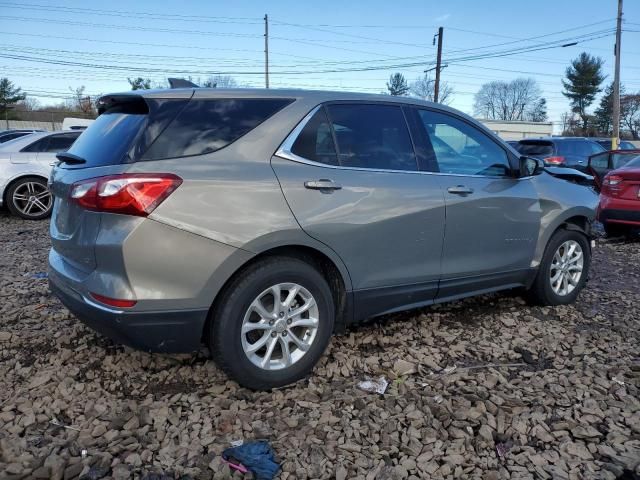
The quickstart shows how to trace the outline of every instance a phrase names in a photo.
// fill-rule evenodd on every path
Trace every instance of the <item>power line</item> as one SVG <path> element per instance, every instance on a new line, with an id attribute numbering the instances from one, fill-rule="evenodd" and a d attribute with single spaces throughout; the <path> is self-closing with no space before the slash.
<path id="1" fill-rule="evenodd" d="M 2 15 L 0 18 L 9 20 L 31 22 L 49 23 L 70 25 L 74 25 L 98 28 L 120 29 L 138 31 L 146 31 L 164 33 L 175 33 L 197 35 L 218 36 L 227 37 L 250 38 L 260 37 L 260 35 L 254 34 L 247 34 L 227 32 L 215 32 L 195 30 L 176 29 L 164 28 L 157 28 L 111 24 L 82 22 L 78 21 L 23 17 Z"/>
<path id="2" fill-rule="evenodd" d="M 28 3 L 0 2 L 0 6 L 30 10 L 60 11 L 62 13 L 87 13 L 98 14 L 102 16 L 124 16 L 130 19 L 132 15 L 157 17 L 159 19 L 200 22 L 227 23 L 240 23 L 239 20 L 252 20 L 253 22 L 246 24 L 260 24 L 260 18 L 256 17 L 238 17 L 216 16 L 188 15 L 174 14 L 166 14 L 150 12 L 114 10 L 103 10 L 80 7 L 72 7 L 53 5 L 32 4 Z"/>

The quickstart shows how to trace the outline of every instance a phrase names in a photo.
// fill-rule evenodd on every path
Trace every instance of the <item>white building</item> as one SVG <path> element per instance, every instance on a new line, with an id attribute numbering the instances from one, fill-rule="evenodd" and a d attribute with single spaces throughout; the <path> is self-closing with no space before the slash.
<path id="1" fill-rule="evenodd" d="M 552 136 L 553 132 L 553 126 L 552 122 L 509 121 L 478 119 L 481 122 L 504 140 L 519 140 L 524 138 Z"/>

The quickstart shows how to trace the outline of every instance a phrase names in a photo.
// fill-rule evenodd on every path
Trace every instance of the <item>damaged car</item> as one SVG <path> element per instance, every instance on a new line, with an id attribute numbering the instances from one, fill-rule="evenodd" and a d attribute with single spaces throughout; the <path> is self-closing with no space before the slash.
<path id="1" fill-rule="evenodd" d="M 591 226 L 598 200 L 594 190 L 571 178 L 571 169 L 562 168 L 565 178 L 559 178 L 538 159 L 522 157 L 479 122 L 452 108 L 407 97 L 293 90 L 178 88 L 105 95 L 99 100 L 100 115 L 67 152 L 60 153 L 49 182 L 54 201 L 50 232 L 49 278 L 51 289 L 77 317 L 92 328 L 121 343 L 151 352 L 192 352 L 206 343 L 219 366 L 235 381 L 252 389 L 267 389 L 292 383 L 308 374 L 321 357 L 333 333 L 375 316 L 507 289 L 524 288 L 532 300 L 548 306 L 574 302 L 587 281 L 591 258 Z"/>

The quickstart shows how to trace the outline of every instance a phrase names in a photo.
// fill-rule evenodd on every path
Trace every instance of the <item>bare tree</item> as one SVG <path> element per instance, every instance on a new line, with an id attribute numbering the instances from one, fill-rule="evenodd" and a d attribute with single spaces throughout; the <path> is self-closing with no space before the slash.
<path id="1" fill-rule="evenodd" d="M 640 139 L 640 93 L 637 94 L 625 95 L 621 98 L 621 123 L 629 132 L 634 140 Z"/>
<path id="2" fill-rule="evenodd" d="M 239 86 L 237 82 L 234 77 L 226 75 L 217 75 L 209 77 L 205 82 L 202 83 L 202 87 L 211 88 L 236 88 Z"/>
<path id="3" fill-rule="evenodd" d="M 509 82 L 495 81 L 484 84 L 476 94 L 474 104 L 474 111 L 476 115 L 489 119 L 504 120 L 528 120 L 540 118 L 541 108 L 541 91 L 536 82 L 533 78 L 519 78 Z"/>
<path id="4" fill-rule="evenodd" d="M 69 90 L 73 93 L 72 107 L 76 110 L 86 115 L 94 115 L 94 106 L 90 96 L 85 94 L 85 86 L 81 86 L 74 89 L 69 86 Z"/>
<path id="5" fill-rule="evenodd" d="M 410 93 L 417 97 L 427 101 L 434 101 L 435 80 L 431 79 L 429 74 L 425 73 L 423 77 L 417 78 L 410 86 Z M 446 82 L 441 82 L 439 90 L 439 103 L 449 105 L 453 100 L 454 89 Z"/>

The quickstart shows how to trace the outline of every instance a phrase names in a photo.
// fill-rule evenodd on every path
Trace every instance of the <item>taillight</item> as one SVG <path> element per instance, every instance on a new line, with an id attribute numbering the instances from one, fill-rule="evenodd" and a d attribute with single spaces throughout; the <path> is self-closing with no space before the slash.
<path id="1" fill-rule="evenodd" d="M 120 308 L 130 308 L 136 305 L 137 301 L 133 300 L 115 299 L 101 295 L 91 292 L 90 294 L 93 298 L 99 302 L 109 306 Z"/>
<path id="2" fill-rule="evenodd" d="M 618 175 L 608 175 L 604 178 L 603 185 L 613 186 L 617 185 L 623 181 L 622 177 Z"/>
<path id="3" fill-rule="evenodd" d="M 131 174 L 120 174 L 94 178 L 72 184 L 70 198 L 85 209 L 97 211 L 139 216 L 147 216 L 175 190 L 182 182 L 181 178 L 172 174 L 154 174 L 135 173 Z"/>
<path id="4" fill-rule="evenodd" d="M 544 159 L 546 163 L 551 164 L 562 164 L 565 162 L 565 158 L 562 156 L 552 156 Z"/>

